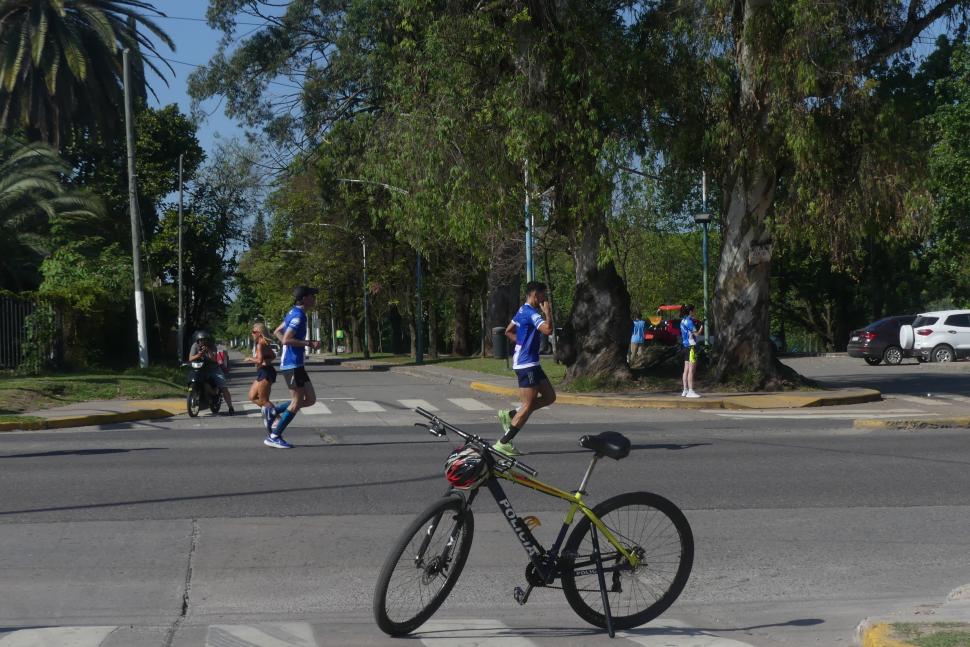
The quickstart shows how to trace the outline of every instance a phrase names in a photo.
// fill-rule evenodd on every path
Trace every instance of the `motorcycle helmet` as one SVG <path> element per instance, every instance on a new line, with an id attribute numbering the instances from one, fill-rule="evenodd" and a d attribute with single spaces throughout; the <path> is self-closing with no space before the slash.
<path id="1" fill-rule="evenodd" d="M 445 476 L 451 486 L 457 489 L 466 490 L 472 489 L 480 485 L 488 475 L 487 463 L 479 450 L 471 445 L 465 445 L 454 450 L 449 456 L 445 464 Z"/>
<path id="2" fill-rule="evenodd" d="M 193 335 L 193 342 L 198 342 L 202 340 L 207 340 L 211 341 L 213 339 L 211 334 L 206 331 L 202 330 L 197 330 Z"/>

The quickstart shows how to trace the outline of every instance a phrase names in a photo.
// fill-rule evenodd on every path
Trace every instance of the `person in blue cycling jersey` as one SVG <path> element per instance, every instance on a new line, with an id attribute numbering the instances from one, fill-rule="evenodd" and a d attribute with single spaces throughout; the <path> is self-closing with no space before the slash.
<path id="1" fill-rule="evenodd" d="M 645 342 L 645 329 L 646 323 L 643 319 L 640 311 L 636 311 L 634 315 L 629 355 L 629 361 L 632 365 L 640 353 Z"/>
<path id="2" fill-rule="evenodd" d="M 263 442 L 269 447 L 289 449 L 293 446 L 282 438 L 283 433 L 301 408 L 312 406 L 316 400 L 315 391 L 304 366 L 305 348 L 318 349 L 321 342 L 314 340 L 306 341 L 308 328 L 306 311 L 315 305 L 315 296 L 319 291 L 315 288 L 304 286 L 297 286 L 293 293 L 294 304 L 280 325 L 274 332 L 275 336 L 281 340 L 282 352 L 280 364 L 280 371 L 291 393 L 291 401 L 279 404 L 275 409 L 264 409 L 264 421 L 270 434 Z M 274 427 L 273 419 L 278 418 Z"/>
<path id="3" fill-rule="evenodd" d="M 522 454 L 511 442 L 535 410 L 554 404 L 556 393 L 538 361 L 542 335 L 551 335 L 553 331 L 551 306 L 546 297 L 546 287 L 544 283 L 532 281 L 526 285 L 526 300 L 506 328 L 505 334 L 515 345 L 512 367 L 517 377 L 522 405 L 517 410 L 502 410 L 497 413 L 505 434 L 492 447 L 509 456 Z"/>
<path id="4" fill-rule="evenodd" d="M 697 363 L 697 339 L 698 329 L 692 316 L 696 308 L 692 305 L 687 305 L 682 308 L 680 326 L 682 355 L 684 362 L 684 368 L 682 376 L 682 397 L 697 398 L 702 397 L 694 391 L 694 379 Z"/>

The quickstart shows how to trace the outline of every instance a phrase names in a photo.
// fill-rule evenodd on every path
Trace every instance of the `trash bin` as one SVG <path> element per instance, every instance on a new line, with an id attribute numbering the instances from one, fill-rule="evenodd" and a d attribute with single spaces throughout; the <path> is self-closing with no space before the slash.
<path id="1" fill-rule="evenodd" d="M 500 359 L 504 359 L 508 357 L 508 340 L 505 334 L 505 327 L 494 327 L 492 330 L 492 348 L 493 358 Z"/>

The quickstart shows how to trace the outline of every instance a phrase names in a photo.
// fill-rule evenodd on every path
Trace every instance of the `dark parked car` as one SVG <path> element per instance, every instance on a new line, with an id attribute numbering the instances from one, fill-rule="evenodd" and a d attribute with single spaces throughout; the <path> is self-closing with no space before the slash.
<path id="1" fill-rule="evenodd" d="M 905 350 L 900 347 L 899 335 L 900 327 L 904 325 L 911 325 L 915 319 L 915 315 L 892 316 L 881 319 L 862 328 L 851 332 L 847 350 L 850 357 L 864 358 L 867 363 L 874 366 L 883 361 L 887 364 L 894 365 L 900 364 L 903 358 L 913 356 L 911 350 Z"/>

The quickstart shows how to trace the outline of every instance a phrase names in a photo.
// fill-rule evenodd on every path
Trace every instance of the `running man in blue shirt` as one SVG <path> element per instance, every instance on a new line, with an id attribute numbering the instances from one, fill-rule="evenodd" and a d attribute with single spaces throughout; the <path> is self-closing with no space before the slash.
<path id="1" fill-rule="evenodd" d="M 319 340 L 307 341 L 307 317 L 306 310 L 314 306 L 318 289 L 306 286 L 298 286 L 293 293 L 294 305 L 274 333 L 281 341 L 282 351 L 280 370 L 291 393 L 291 401 L 276 406 L 275 410 L 264 409 L 264 419 L 269 435 L 264 441 L 267 446 L 287 449 L 293 446 L 282 438 L 282 434 L 301 408 L 312 406 L 316 399 L 314 390 L 304 366 L 305 348 L 317 349 L 321 346 Z M 277 416 L 278 420 L 274 428 L 272 423 Z"/>
<path id="2" fill-rule="evenodd" d="M 516 344 L 513 359 L 513 368 L 517 376 L 522 406 L 516 410 L 501 410 L 498 414 L 505 435 L 492 446 L 509 457 L 522 454 L 512 444 L 512 440 L 521 429 L 534 411 L 552 404 L 557 400 L 555 391 L 540 365 L 539 356 L 541 341 L 540 334 L 551 335 L 553 331 L 551 307 L 546 297 L 546 285 L 535 281 L 526 284 L 526 301 L 520 308 L 505 330 L 506 336 Z"/>

